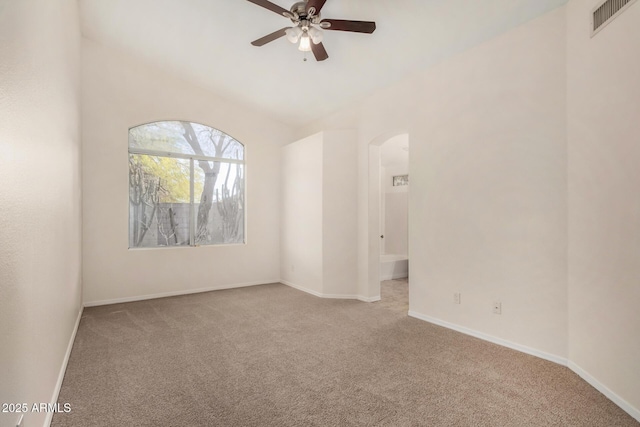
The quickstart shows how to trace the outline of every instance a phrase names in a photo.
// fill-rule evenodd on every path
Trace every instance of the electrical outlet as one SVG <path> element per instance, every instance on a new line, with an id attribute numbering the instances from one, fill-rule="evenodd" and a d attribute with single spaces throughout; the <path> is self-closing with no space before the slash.
<path id="1" fill-rule="evenodd" d="M 25 414 L 21 414 L 19 419 L 18 420 L 16 424 L 16 427 L 24 427 L 23 421 L 24 415 Z"/>
<path id="2" fill-rule="evenodd" d="M 493 313 L 496 314 L 501 314 L 501 302 L 494 302 L 493 305 Z"/>
<path id="3" fill-rule="evenodd" d="M 457 293 L 454 293 L 454 303 L 457 304 L 461 304 L 461 294 L 459 292 L 455 292 Z"/>

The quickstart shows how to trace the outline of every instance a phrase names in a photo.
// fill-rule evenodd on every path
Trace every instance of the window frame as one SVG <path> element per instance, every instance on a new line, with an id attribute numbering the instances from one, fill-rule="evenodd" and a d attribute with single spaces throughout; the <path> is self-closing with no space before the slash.
<path id="1" fill-rule="evenodd" d="M 169 249 L 228 246 L 242 246 L 247 244 L 247 170 L 246 166 L 247 160 L 247 146 L 231 135 L 219 129 L 201 123 L 188 120 L 158 120 L 129 127 L 127 133 L 127 141 L 132 129 L 157 123 L 168 122 L 186 122 L 206 127 L 220 132 L 230 137 L 242 146 L 242 159 L 234 159 L 193 154 L 188 154 L 132 147 L 127 143 L 128 148 L 127 155 L 127 163 L 131 155 L 142 155 L 189 160 L 190 166 L 189 182 L 190 190 L 189 213 L 189 245 L 132 247 L 131 242 L 130 217 L 128 221 L 128 250 L 146 250 Z M 195 244 L 195 196 L 194 192 L 195 180 L 195 161 L 202 161 L 226 163 L 242 165 L 243 171 L 243 183 L 242 190 L 244 194 L 243 215 L 243 242 L 227 243 Z M 126 181 L 130 186 L 130 175 Z"/>

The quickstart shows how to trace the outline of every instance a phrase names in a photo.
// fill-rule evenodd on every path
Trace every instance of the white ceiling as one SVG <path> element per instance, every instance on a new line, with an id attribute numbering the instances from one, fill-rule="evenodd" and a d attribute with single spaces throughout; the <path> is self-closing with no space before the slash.
<path id="1" fill-rule="evenodd" d="M 254 47 L 249 42 L 290 24 L 287 19 L 245 0 L 80 0 L 83 35 L 100 43 L 123 51 L 176 74 L 226 98 L 258 110 L 277 120 L 292 126 L 301 126 L 337 110 L 379 88 L 387 86 L 418 68 L 424 68 L 566 3 L 565 0 L 328 0 L 322 12 L 324 18 L 370 20 L 377 22 L 377 31 L 371 35 L 334 31 L 324 31 L 324 43 L 330 58 L 323 62 L 316 62 L 311 54 L 305 63 L 301 52 L 284 37 L 262 47 Z M 272 0 L 276 4 L 288 10 L 295 0 Z"/>

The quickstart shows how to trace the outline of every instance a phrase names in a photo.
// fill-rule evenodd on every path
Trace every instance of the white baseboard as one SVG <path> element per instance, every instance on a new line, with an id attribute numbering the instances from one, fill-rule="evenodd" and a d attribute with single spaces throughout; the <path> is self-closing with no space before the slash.
<path id="1" fill-rule="evenodd" d="M 415 318 L 509 348 L 547 360 L 567 367 L 599 391 L 640 423 L 640 410 L 634 407 L 576 364 L 568 359 L 505 340 L 468 328 L 438 319 L 410 310 L 407 315 Z M 173 296 L 252 286 L 270 283 L 280 283 L 321 298 L 344 299 L 355 299 L 365 302 L 374 302 L 380 300 L 380 296 L 368 297 L 357 295 L 343 295 L 325 294 L 305 288 L 284 280 L 274 280 L 265 282 L 255 282 L 192 290 L 172 292 L 84 303 L 84 307 L 87 307 L 144 300 Z M 54 405 L 57 401 L 83 311 L 81 307 L 71 336 L 54 391 L 51 402 Z M 44 426 L 48 427 L 52 421 L 53 412 L 47 414 Z"/>
<path id="2" fill-rule="evenodd" d="M 634 407 L 603 384 L 583 369 L 573 362 L 569 360 L 568 366 L 571 370 L 617 405 L 635 419 L 640 422 L 640 409 Z"/>
<path id="3" fill-rule="evenodd" d="M 321 298 L 334 299 L 355 299 L 366 302 L 374 302 L 380 300 L 380 296 L 372 297 L 364 297 L 359 295 L 337 294 L 324 294 L 295 284 L 284 280 L 275 279 L 270 281 L 251 282 L 189 290 L 176 291 L 136 296 L 103 300 L 83 302 L 83 307 L 90 307 L 114 304 L 140 301 L 159 298 L 184 295 L 229 289 L 261 285 L 272 283 L 281 283 L 299 290 Z"/>
<path id="4" fill-rule="evenodd" d="M 322 298 L 331 299 L 341 299 L 358 300 L 360 297 L 357 295 L 352 295 L 332 294 L 322 294 Z"/>
<path id="5" fill-rule="evenodd" d="M 83 307 L 80 307 L 80 309 L 74 326 L 63 361 L 60 370 L 59 374 L 54 390 L 52 398 L 50 403 L 55 404 L 58 400 L 59 395 L 70 356 L 83 312 Z M 54 413 L 49 411 L 48 410 L 44 425 L 46 427 L 50 426 Z"/>
<path id="6" fill-rule="evenodd" d="M 245 287 L 275 283 L 280 283 L 280 279 L 275 279 L 271 281 L 250 282 L 226 285 L 186 290 L 175 291 L 137 296 L 95 301 L 84 302 L 84 307 L 89 307 L 139 301 L 168 297 L 184 295 L 214 291 L 219 290 L 233 289 Z"/>
<path id="7" fill-rule="evenodd" d="M 538 350 L 465 327 L 409 310 L 408 315 L 415 318 L 509 348 L 547 360 L 567 367 L 599 391 L 640 423 L 640 410 L 634 407 L 576 364 L 565 358 Z M 178 291 L 98 301 L 84 303 L 84 307 L 88 307 L 144 300 L 197 293 L 259 285 L 270 283 L 280 283 L 321 298 L 336 299 L 355 299 L 365 302 L 374 302 L 380 300 L 380 296 L 368 297 L 357 295 L 324 294 L 283 280 L 274 280 L 270 281 L 252 282 L 191 290 Z M 67 349 L 61 368 L 51 401 L 52 405 L 57 402 L 62 383 L 82 314 L 83 307 L 79 312 Z M 48 427 L 52 421 L 53 413 L 47 414 L 44 426 Z M 384 280 L 390 280 L 402 277 L 392 277 L 380 279 Z"/>
<path id="8" fill-rule="evenodd" d="M 288 281 L 280 280 L 280 284 L 281 283 L 301 291 L 308 293 L 317 297 L 329 299 L 336 299 L 359 300 L 365 302 L 371 302 L 378 301 L 381 297 L 375 297 L 369 298 L 358 295 L 338 294 L 325 294 L 300 286 Z"/>
<path id="9" fill-rule="evenodd" d="M 409 311 L 409 316 L 441 326 L 494 343 L 506 347 L 550 361 L 567 367 L 578 375 L 584 380 L 591 385 L 635 419 L 640 422 L 640 410 L 634 407 L 603 384 L 583 369 L 573 362 L 567 359 L 518 344 L 467 328 L 421 314 L 413 311 Z"/>
<path id="10" fill-rule="evenodd" d="M 408 278 L 408 273 L 406 272 L 402 272 L 400 273 L 393 273 L 390 275 L 380 275 L 380 281 L 393 280 Z"/>
<path id="11" fill-rule="evenodd" d="M 300 286 L 288 281 L 282 280 L 279 282 L 293 288 L 318 297 L 322 298 L 323 294 L 319 292 Z"/>
<path id="12" fill-rule="evenodd" d="M 568 366 L 568 359 L 529 347 L 496 337 L 468 328 L 418 313 L 414 311 L 409 311 L 408 315 L 415 318 L 426 321 L 430 323 L 445 327 L 471 336 L 506 347 L 528 354 L 565 366 Z"/>

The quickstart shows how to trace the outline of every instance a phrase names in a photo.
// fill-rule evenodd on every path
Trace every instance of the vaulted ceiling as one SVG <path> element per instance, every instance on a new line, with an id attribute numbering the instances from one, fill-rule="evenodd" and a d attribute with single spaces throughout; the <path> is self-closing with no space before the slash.
<path id="1" fill-rule="evenodd" d="M 377 30 L 371 35 L 333 31 L 324 31 L 324 43 L 330 59 L 317 63 L 309 53 L 307 62 L 303 61 L 304 54 L 283 37 L 262 47 L 254 47 L 249 42 L 290 24 L 289 20 L 245 0 L 80 0 L 83 35 L 99 43 L 122 51 L 175 74 L 221 96 L 252 108 L 291 126 L 301 126 L 363 98 L 372 91 L 389 85 L 419 68 L 423 68 L 480 43 L 564 4 L 568 0 L 328 0 L 321 13 L 324 18 L 368 20 L 377 22 Z M 280 6 L 288 10 L 295 0 L 272 0 Z"/>

